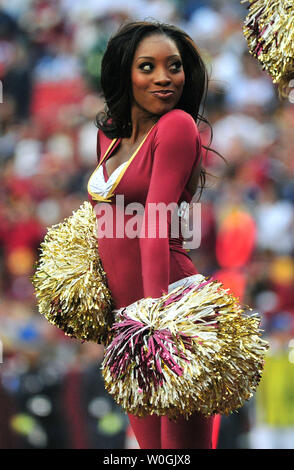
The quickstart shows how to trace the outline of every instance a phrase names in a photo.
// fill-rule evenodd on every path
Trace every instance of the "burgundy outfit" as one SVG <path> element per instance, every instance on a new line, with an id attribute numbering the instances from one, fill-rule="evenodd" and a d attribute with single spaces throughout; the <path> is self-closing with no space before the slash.
<path id="1" fill-rule="evenodd" d="M 167 219 L 167 237 L 161 238 L 157 233 L 154 238 L 147 237 L 147 229 L 151 226 L 158 230 L 159 218 L 151 220 L 148 208 L 150 203 L 175 203 L 179 206 L 182 201 L 191 202 L 192 196 L 186 186 L 194 166 L 198 163 L 201 153 L 201 142 L 199 132 L 193 118 L 187 113 L 178 109 L 174 109 L 161 117 L 151 130 L 143 144 L 126 169 L 112 194 L 124 196 L 124 206 L 133 202 L 140 203 L 146 208 L 140 219 L 145 227 L 145 237 L 116 236 L 116 221 L 119 217 L 125 226 L 134 215 L 124 214 L 124 207 L 116 205 L 115 196 L 111 201 L 103 204 L 111 204 L 113 210 L 104 217 L 105 223 L 112 223 L 115 235 L 104 237 L 98 233 L 98 248 L 103 267 L 106 273 L 115 308 L 124 307 L 143 297 L 159 297 L 168 291 L 168 285 L 180 279 L 198 273 L 186 250 L 182 247 L 183 237 L 170 238 L 170 210 Z M 180 419 L 175 423 L 164 417 L 152 416 L 145 418 L 138 418 L 129 414 L 131 425 L 141 448 L 146 449 L 159 448 L 174 449 L 211 448 L 211 439 L 213 418 L 207 418 L 196 412 L 189 420 Z M 99 163 L 112 143 L 99 129 L 97 141 L 97 154 Z M 111 158 L 121 141 L 120 137 L 114 143 L 106 158 Z M 97 203 L 93 190 L 89 192 L 89 200 L 94 207 Z M 105 182 L 109 179 L 104 161 L 103 171 Z"/>

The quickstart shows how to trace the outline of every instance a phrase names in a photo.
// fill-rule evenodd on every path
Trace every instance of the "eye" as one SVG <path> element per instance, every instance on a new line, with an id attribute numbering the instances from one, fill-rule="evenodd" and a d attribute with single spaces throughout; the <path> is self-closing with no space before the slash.
<path id="1" fill-rule="evenodd" d="M 139 65 L 139 68 L 145 72 L 150 72 L 153 68 L 153 64 L 149 62 L 144 62 Z"/>
<path id="2" fill-rule="evenodd" d="M 171 66 L 172 71 L 176 72 L 180 71 L 180 70 L 182 67 L 182 63 L 181 61 L 178 61 L 174 62 Z"/>

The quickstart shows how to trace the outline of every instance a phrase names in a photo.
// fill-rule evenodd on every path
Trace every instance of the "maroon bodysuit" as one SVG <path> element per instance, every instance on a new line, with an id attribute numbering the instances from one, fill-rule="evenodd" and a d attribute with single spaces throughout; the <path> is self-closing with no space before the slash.
<path id="1" fill-rule="evenodd" d="M 111 292 L 115 308 L 124 307 L 143 297 L 159 297 L 168 291 L 168 285 L 180 279 L 198 273 L 186 250 L 182 247 L 183 237 L 170 238 L 170 211 L 167 220 L 167 236 L 163 238 L 134 237 L 130 238 L 126 236 L 115 237 L 117 217 L 124 221 L 125 226 L 134 214 L 126 215 L 122 207 L 116 207 L 115 195 L 124 195 L 124 205 L 134 202 L 141 203 L 145 208 L 142 221 L 146 227 L 152 223 L 148 209 L 150 203 L 175 203 L 179 206 L 182 201 L 191 202 L 193 196 L 186 187 L 194 167 L 199 161 L 201 154 L 201 140 L 196 123 L 189 114 L 179 109 L 174 109 L 162 116 L 152 128 L 143 144 L 123 174 L 113 193 L 111 200 L 102 204 L 112 204 L 113 211 L 104 217 L 105 223 L 110 223 L 114 229 L 114 236 L 102 237 L 98 230 L 98 248 L 103 267 L 107 276 L 108 286 Z M 143 419 L 129 415 L 131 424 L 141 448 L 210 448 L 212 419 L 207 419 L 197 413 L 188 421 L 183 419 L 174 424 L 166 417 L 151 416 Z M 98 164 L 109 150 L 106 159 L 110 159 L 122 139 L 114 141 L 108 138 L 99 129 L 97 141 Z M 95 194 L 88 186 L 90 204 L 96 206 Z M 106 182 L 111 175 L 107 175 L 105 160 L 102 165 L 104 177 Z M 155 226 L 159 224 L 158 217 Z"/>
<path id="2" fill-rule="evenodd" d="M 124 173 L 114 192 L 115 195 L 123 195 L 125 205 L 134 202 L 142 203 L 146 208 L 146 204 L 163 202 L 167 205 L 172 202 L 179 204 L 183 201 L 191 202 L 192 196 L 186 186 L 194 166 L 200 158 L 201 148 L 201 142 L 197 126 L 190 115 L 179 109 L 174 109 L 161 117 L 152 129 L 144 143 Z M 119 238 L 115 238 L 116 228 L 116 218 L 124 217 L 125 225 L 134 214 L 126 215 L 115 203 L 115 196 L 111 202 L 113 210 L 113 219 L 103 218 L 113 225 L 114 237 L 98 238 L 99 252 L 116 308 L 121 308 L 143 297 L 158 297 L 168 290 L 168 285 L 184 277 L 198 273 L 186 250 L 182 247 L 183 237 L 173 238 L 169 236 L 165 238 L 151 238 L 145 237 L 131 239 L 126 236 Z M 98 162 L 102 159 L 112 141 L 98 130 L 97 148 Z M 106 159 L 110 158 L 122 139 L 117 139 L 109 153 Z M 145 211 L 145 227 L 148 227 L 149 213 Z M 168 212 L 168 223 L 167 232 L 170 236 L 170 212 Z M 97 203 L 89 192 L 89 199 L 93 206 Z M 108 177 L 104 161 L 103 170 L 105 181 Z"/>

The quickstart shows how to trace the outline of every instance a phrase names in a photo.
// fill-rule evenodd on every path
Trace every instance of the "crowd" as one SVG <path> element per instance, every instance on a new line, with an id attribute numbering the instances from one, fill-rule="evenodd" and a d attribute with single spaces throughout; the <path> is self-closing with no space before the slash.
<path id="1" fill-rule="evenodd" d="M 2 99 L 0 105 L 0 334 L 3 356 L 0 366 L 0 448 L 119 448 L 136 446 L 129 432 L 127 418 L 105 392 L 99 369 L 103 353 L 102 347 L 69 339 L 39 315 L 31 281 L 46 228 L 72 214 L 87 197 L 87 181 L 96 164 L 96 138 L 95 115 L 104 106 L 98 83 L 101 58 L 108 39 L 121 23 L 130 19 L 156 19 L 176 24 L 189 33 L 202 52 L 209 71 L 210 83 L 206 104 L 206 115 L 213 128 L 212 145 L 227 161 L 210 152 L 204 154 L 204 164 L 209 174 L 201 200 L 201 246 L 189 253 L 200 273 L 217 277 L 247 304 L 262 315 L 262 326 L 271 346 L 266 363 L 264 378 L 256 395 L 238 414 L 222 418 L 218 448 L 294 448 L 294 442 L 294 290 L 294 154 L 294 109 L 290 99 L 280 100 L 271 79 L 250 55 L 242 31 L 247 7 L 238 0 L 82 0 L 0 0 L 0 78 L 2 86 Z M 200 127 L 203 143 L 210 143 L 210 128 L 203 124 Z"/>

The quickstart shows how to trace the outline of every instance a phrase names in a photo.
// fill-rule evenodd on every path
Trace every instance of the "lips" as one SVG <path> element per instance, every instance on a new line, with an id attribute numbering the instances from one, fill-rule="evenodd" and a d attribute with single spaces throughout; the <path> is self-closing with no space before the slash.
<path id="1" fill-rule="evenodd" d="M 160 99 L 165 101 L 169 99 L 174 96 L 174 92 L 171 90 L 159 90 L 157 91 L 151 92 L 154 96 Z"/>

